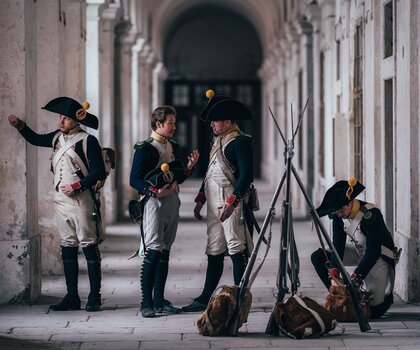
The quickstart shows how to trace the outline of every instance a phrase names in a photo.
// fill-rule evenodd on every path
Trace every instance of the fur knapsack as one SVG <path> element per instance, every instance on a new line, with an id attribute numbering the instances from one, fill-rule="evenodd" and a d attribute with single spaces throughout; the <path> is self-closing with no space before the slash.
<path id="1" fill-rule="evenodd" d="M 281 333 L 295 339 L 302 339 L 308 337 L 315 337 L 329 332 L 335 328 L 337 324 L 336 317 L 333 313 L 329 311 L 312 299 L 305 296 L 300 297 L 296 295 L 292 296 L 292 297 L 276 303 L 274 311 L 275 319 Z"/>
<path id="2" fill-rule="evenodd" d="M 200 334 L 204 336 L 217 336 L 224 335 L 229 328 L 232 317 L 237 306 L 237 295 L 239 291 L 239 286 L 229 286 L 225 285 L 218 288 L 213 294 L 208 304 L 206 309 L 197 321 L 197 326 Z M 240 321 L 239 326 L 248 321 L 247 320 L 252 301 L 252 295 L 248 289 L 245 294 L 239 316 Z"/>
<path id="3" fill-rule="evenodd" d="M 324 307 L 331 312 L 336 315 L 337 321 L 342 322 L 357 322 L 356 314 L 352 300 L 345 284 L 339 284 L 332 284 L 329 289 L 329 294 L 327 295 Z M 363 291 L 356 291 L 356 297 L 362 312 L 368 321 L 371 315 L 370 308 L 370 297 L 368 293 Z"/>

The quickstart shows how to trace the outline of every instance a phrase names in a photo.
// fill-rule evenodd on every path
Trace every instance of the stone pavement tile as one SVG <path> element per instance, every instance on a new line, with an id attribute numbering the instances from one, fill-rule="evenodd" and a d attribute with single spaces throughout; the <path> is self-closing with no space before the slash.
<path id="1" fill-rule="evenodd" d="M 343 336 L 343 341 L 344 345 L 349 347 L 353 347 L 357 346 L 370 349 L 373 346 L 388 346 L 411 345 L 420 345 L 420 339 L 417 337 L 407 337 L 402 334 L 396 336 L 392 335 L 388 336 L 379 334 L 367 338 L 366 333 L 359 333 L 361 334 L 350 336 Z"/>
<path id="2" fill-rule="evenodd" d="M 15 327 L 11 333 L 11 335 L 18 337 L 21 336 L 30 337 L 31 335 L 36 336 L 50 336 L 54 334 L 72 334 L 76 335 L 81 334 L 93 332 L 94 333 L 107 333 L 109 330 L 99 330 L 84 325 L 81 327 L 68 327 L 64 328 L 52 327 L 37 327 L 25 328 Z M 126 332 L 129 333 L 129 331 Z"/>
<path id="3" fill-rule="evenodd" d="M 19 315 L 7 316 L 0 316 L 0 324 L 6 324 L 12 327 L 25 327 L 29 328 L 34 327 L 41 327 L 43 326 L 48 327 L 52 326 L 59 327 L 66 327 L 69 321 L 74 322 L 86 322 L 88 318 L 85 311 L 75 311 L 71 313 L 77 313 L 77 315 L 69 315 L 69 312 L 57 312 L 53 315 L 47 315 L 43 314 L 35 316 L 29 317 L 24 317 Z"/>
<path id="4" fill-rule="evenodd" d="M 322 347 L 314 346 L 309 348 L 311 349 L 309 350 L 331 350 L 332 348 L 331 348 L 327 346 Z M 291 347 L 293 350 L 308 350 L 308 347 L 300 347 L 298 344 Z M 272 347 L 259 347 L 256 349 L 261 350 L 271 350 L 276 347 L 270 346 Z M 228 350 L 238 350 L 242 349 L 242 346 L 238 347 L 232 347 L 225 349 Z M 359 348 L 358 350 L 360 350 Z"/>
<path id="5" fill-rule="evenodd" d="M 157 332 L 151 332 L 150 329 L 140 328 L 135 328 L 133 332 L 133 338 L 137 339 L 140 341 L 180 341 L 185 339 L 190 340 L 188 336 L 191 335 L 188 333 L 168 333 L 167 330 L 163 331 L 162 329 Z"/>
<path id="6" fill-rule="evenodd" d="M 383 346 L 371 346 L 367 347 L 363 346 L 343 346 L 335 347 L 332 349 L 337 350 L 366 350 L 364 349 L 373 350 L 399 350 L 403 349 L 399 346 L 390 345 L 392 346 L 381 345 Z M 418 350 L 418 348 L 416 348 L 416 350 Z M 410 349 L 410 350 L 414 350 L 414 349 Z"/>
<path id="7" fill-rule="evenodd" d="M 418 321 L 404 321 L 404 324 L 408 327 L 406 328 L 420 329 L 420 315 L 418 315 Z"/>
<path id="8" fill-rule="evenodd" d="M 111 333 L 116 334 L 132 334 L 134 327 L 123 326 L 117 325 L 113 326 L 111 331 L 108 327 L 104 327 L 100 325 L 82 324 L 73 324 L 75 323 L 69 325 L 69 327 L 61 329 L 54 329 L 56 330 L 51 329 L 50 334 L 53 334 L 55 336 L 59 334 L 74 334 L 78 336 L 81 334 L 107 334 Z"/>
<path id="9" fill-rule="evenodd" d="M 0 337 L 3 334 L 7 334 L 11 333 L 11 332 L 13 328 L 13 326 L 12 325 L 4 324 L 0 324 Z"/>
<path id="10" fill-rule="evenodd" d="M 338 346 L 343 345 L 343 344 L 339 336 L 333 336 L 325 335 L 321 337 L 316 338 L 312 338 L 302 339 L 298 340 L 292 339 L 286 336 L 281 335 L 278 337 L 270 337 L 271 341 L 270 341 L 272 346 L 278 348 L 293 348 L 310 349 L 315 346 L 316 347 L 334 349 Z"/>
<path id="11" fill-rule="evenodd" d="M 140 350 L 185 350 L 210 349 L 210 341 L 207 340 L 203 341 L 180 341 L 176 342 L 172 341 L 144 341 L 140 342 Z"/>
<path id="12" fill-rule="evenodd" d="M 38 303 L 36 304 L 31 306 L 25 305 L 16 305 L 12 304 L 8 305 L 1 305 L 0 308 L 0 324 L 1 326 L 3 316 L 24 315 L 29 316 L 33 314 L 46 314 L 48 311 L 48 307 L 45 307 L 45 305 Z"/>
<path id="13" fill-rule="evenodd" d="M 155 340 L 159 340 L 162 333 L 172 334 L 173 333 L 178 333 L 183 334 L 187 333 L 198 332 L 195 327 L 195 326 L 191 324 L 189 325 L 180 323 L 180 324 L 169 326 L 167 325 L 157 328 L 155 326 L 149 325 L 143 325 L 134 329 L 134 333 L 133 334 L 142 336 L 143 335 L 147 333 L 156 335 Z"/>
<path id="14" fill-rule="evenodd" d="M 17 339 L 11 338 L 4 338 L 0 336 L 0 350 L 18 350 L 16 349 L 34 350 L 79 350 L 81 344 L 76 342 L 63 343 L 57 342 L 59 343 L 48 342 L 36 340 Z"/>
<path id="15" fill-rule="evenodd" d="M 52 334 L 50 340 L 50 341 L 55 342 L 72 342 L 76 341 L 81 343 L 88 342 L 95 342 L 99 340 L 102 342 L 109 342 L 132 341 L 137 341 L 138 339 L 131 334 L 123 333 L 119 333 L 118 330 L 113 328 L 112 330 L 108 329 L 108 332 L 104 333 L 93 333 L 95 332 L 88 333 L 74 334 L 69 333 L 67 334 Z"/>
<path id="16" fill-rule="evenodd" d="M 265 337 L 260 334 L 251 334 L 242 334 L 237 337 L 231 338 L 233 337 L 212 337 L 210 343 L 212 349 L 231 349 L 235 348 L 252 349 L 258 349 L 261 347 L 269 347 L 271 346 L 269 337 Z"/>
<path id="17" fill-rule="evenodd" d="M 85 342 L 80 346 L 79 350 L 95 350 L 99 349 L 104 350 L 138 350 L 139 348 L 139 342 L 137 341 L 111 341 L 103 342 L 99 341 L 96 341 L 92 342 Z"/>
<path id="18" fill-rule="evenodd" d="M 381 331 L 382 332 L 386 330 L 393 329 L 395 330 L 400 329 L 405 329 L 409 328 L 403 323 L 405 322 L 397 321 L 392 321 L 390 320 L 386 322 L 372 320 L 369 322 L 372 329 L 380 329 Z"/>
<path id="19" fill-rule="evenodd" d="M 387 336 L 397 336 L 412 337 L 416 337 L 420 338 L 420 329 L 418 328 L 416 329 L 393 329 L 385 330 L 381 329 L 380 332 L 382 333 L 384 337 Z"/>
<path id="20" fill-rule="evenodd" d="M 33 340 L 34 341 L 43 341 L 48 342 L 51 338 L 51 334 L 41 334 L 37 335 L 33 334 L 22 335 L 4 334 L 0 334 L 0 343 L 1 345 L 4 338 L 15 339 L 20 339 L 29 341 Z M 0 349 L 4 350 L 1 347 L 0 348 Z"/>
<path id="21" fill-rule="evenodd" d="M 131 300 L 124 301 L 124 303 L 120 300 L 116 300 L 116 303 L 112 303 L 112 302 L 105 298 L 105 303 L 101 307 L 101 311 L 95 313 L 96 315 L 100 315 L 104 317 L 113 317 L 114 315 L 123 316 L 137 316 L 138 312 L 138 307 L 139 303 Z"/>
<path id="22" fill-rule="evenodd" d="M 135 315 L 129 316 L 120 314 L 116 312 L 112 317 L 108 317 L 104 314 L 102 317 L 101 312 L 94 312 L 89 318 L 87 322 L 83 324 L 75 322 L 70 322 L 69 325 L 70 328 L 74 328 L 76 329 L 82 327 L 96 327 L 106 329 L 111 329 L 113 330 L 117 328 L 126 327 L 134 327 L 138 326 L 143 323 L 142 319 Z"/>

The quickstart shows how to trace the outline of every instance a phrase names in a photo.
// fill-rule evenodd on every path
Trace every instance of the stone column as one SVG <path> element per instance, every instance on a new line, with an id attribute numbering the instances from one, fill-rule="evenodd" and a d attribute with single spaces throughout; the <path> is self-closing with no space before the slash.
<path id="1" fill-rule="evenodd" d="M 134 33 L 130 31 L 132 26 L 127 22 L 122 22 L 117 25 L 116 30 L 115 67 L 119 67 L 119 71 L 116 72 L 118 78 L 115 81 L 115 109 L 116 113 L 115 118 L 115 141 L 117 148 L 118 166 L 116 170 L 116 176 L 118 180 L 117 187 L 117 217 L 120 219 L 126 218 L 128 213 L 127 206 L 129 199 L 133 198 L 133 191 L 129 184 L 131 164 L 134 151 L 133 148 L 134 143 L 131 137 L 132 135 L 132 79 L 132 48 L 135 43 L 136 38 Z"/>
<path id="2" fill-rule="evenodd" d="M 306 81 L 306 93 L 303 94 L 303 98 L 302 105 L 305 106 L 306 99 L 308 99 L 308 103 L 304 112 L 303 119 L 306 125 L 306 164 L 304 164 L 304 170 L 306 167 L 306 189 L 310 197 L 312 198 L 314 186 L 314 156 L 315 158 L 314 141 L 314 67 L 313 44 L 313 26 L 308 20 L 306 16 L 302 16 L 299 21 L 300 28 L 303 35 L 304 47 L 305 51 L 303 54 L 303 60 L 305 64 L 304 70 Z M 303 111 L 299 111 L 300 114 Z M 303 132 L 301 136 L 303 138 Z"/>
<path id="3" fill-rule="evenodd" d="M 102 13 L 102 19 L 100 29 L 100 46 L 101 48 L 99 73 L 100 84 L 102 89 L 100 97 L 99 115 L 98 116 L 100 121 L 99 128 L 99 136 L 102 147 L 109 147 L 115 149 L 115 115 L 114 92 L 115 63 L 114 59 L 115 37 L 115 26 L 117 17 L 120 13 L 121 9 L 119 4 L 111 3 Z M 103 189 L 102 208 L 102 214 L 106 223 L 110 223 L 115 222 L 117 216 L 116 185 L 115 171 L 111 171 Z"/>
<path id="4" fill-rule="evenodd" d="M 419 55 L 418 40 L 420 31 L 419 20 L 419 5 L 417 0 L 393 3 L 396 7 L 394 21 L 401 24 L 396 32 L 395 45 L 393 59 L 396 67 L 395 90 L 395 118 L 399 121 L 395 123 L 395 140 L 394 157 L 396 163 L 395 168 L 394 220 L 395 224 L 394 231 L 395 244 L 403 249 L 400 262 L 396 267 L 396 291 L 403 300 L 417 303 L 420 299 L 420 264 L 419 215 L 419 119 Z"/>
<path id="5" fill-rule="evenodd" d="M 152 52 L 150 47 L 147 43 L 146 45 L 144 45 L 139 57 L 139 84 L 140 82 L 139 91 L 139 118 L 140 116 L 139 125 L 139 134 L 141 139 L 147 138 L 150 134 L 151 130 L 150 125 L 150 119 L 152 111 L 156 106 L 152 106 L 152 79 L 153 69 L 155 61 L 153 52 Z"/>
<path id="6" fill-rule="evenodd" d="M 140 85 L 139 65 L 140 53 L 142 50 L 145 43 L 145 38 L 139 37 L 136 41 L 135 45 L 133 45 L 132 49 L 131 68 L 132 66 L 131 88 L 132 98 L 131 102 L 132 110 L 132 117 L 131 122 L 132 128 L 131 133 L 132 141 L 136 142 L 141 140 L 140 131 L 140 108 L 139 104 L 140 96 Z"/>
<path id="7" fill-rule="evenodd" d="M 164 86 L 163 81 L 167 78 L 168 74 L 168 73 L 162 62 L 158 62 L 155 67 L 153 71 L 153 81 L 152 85 L 153 89 L 152 96 L 152 108 L 156 108 L 155 107 L 162 104 L 164 99 Z"/>
<path id="8" fill-rule="evenodd" d="M 40 266 L 40 239 L 38 223 L 37 189 L 38 173 L 37 155 L 36 148 L 25 144 L 24 140 L 8 123 L 7 118 L 8 114 L 14 114 L 32 124 L 36 124 L 37 102 L 36 89 L 37 79 L 36 74 L 37 60 L 36 53 L 37 38 L 36 34 L 37 20 L 35 15 L 36 5 L 33 1 L 15 0 L 5 0 L 0 3 L 0 46 L 2 50 L 0 57 L 0 74 L 2 78 L 0 101 L 0 110 L 3 126 L 0 130 L 0 148 L 2 152 L 0 196 L 0 303 L 11 301 L 18 302 L 24 301 L 32 303 L 39 297 L 41 289 Z"/>
<path id="9" fill-rule="evenodd" d="M 101 59 L 100 36 L 100 25 L 101 20 L 100 18 L 105 0 L 86 0 L 86 47 L 85 58 L 86 70 L 85 74 L 86 78 L 86 99 L 91 105 L 89 112 L 99 117 L 100 119 L 100 98 L 102 91 L 100 76 Z M 99 130 L 87 130 L 99 138 Z"/>
<path id="10" fill-rule="evenodd" d="M 70 20 L 68 12 L 54 0 L 48 0 L 37 3 L 36 16 L 38 20 L 37 37 L 37 73 L 38 77 L 37 86 L 36 120 L 37 121 L 28 125 L 39 133 L 47 133 L 57 129 L 58 123 L 58 115 L 41 109 L 52 99 L 65 94 L 63 86 L 67 83 L 63 77 L 66 66 L 63 62 L 63 58 L 65 24 Z M 53 199 L 52 176 L 50 169 L 50 157 L 52 149 L 40 147 L 37 149 L 38 169 L 38 218 L 39 228 L 42 239 L 41 260 L 42 274 L 61 274 L 63 271 L 59 249 L 60 243 L 60 236 L 57 229 Z"/>

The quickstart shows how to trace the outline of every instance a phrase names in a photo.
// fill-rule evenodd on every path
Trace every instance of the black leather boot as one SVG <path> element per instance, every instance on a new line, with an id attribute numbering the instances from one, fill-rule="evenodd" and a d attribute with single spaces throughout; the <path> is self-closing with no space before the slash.
<path id="1" fill-rule="evenodd" d="M 49 306 L 54 311 L 80 310 L 81 306 L 81 302 L 78 293 L 78 272 L 79 270 L 77 254 L 78 254 L 78 247 L 61 247 L 64 272 L 67 288 L 67 293 L 60 303 Z"/>
<path id="2" fill-rule="evenodd" d="M 245 250 L 238 253 L 231 255 L 230 256 L 232 261 L 233 267 L 233 273 L 234 281 L 235 285 L 239 285 L 246 268 L 248 261 L 248 257 L 246 252 Z"/>
<path id="3" fill-rule="evenodd" d="M 311 254 L 311 261 L 316 272 L 323 283 L 326 287 L 328 289 L 329 289 L 331 285 L 331 281 L 329 277 L 329 273 L 328 269 L 326 265 L 327 261 L 327 257 L 326 257 L 322 248 L 319 248 Z M 332 258 L 331 257 L 329 252 L 325 252 L 328 256 L 329 254 L 328 259 Z"/>
<path id="4" fill-rule="evenodd" d="M 89 279 L 90 287 L 90 291 L 87 303 L 84 309 L 89 312 L 100 311 L 101 301 L 101 296 L 100 292 L 101 288 L 101 257 L 99 249 L 97 244 L 95 244 L 82 248 L 87 262 L 88 275 Z"/>
<path id="5" fill-rule="evenodd" d="M 163 251 L 157 265 L 155 280 L 154 285 L 154 308 L 155 312 L 159 313 L 174 314 L 180 313 L 182 309 L 174 307 L 170 301 L 164 298 L 164 292 L 167 278 L 168 274 L 169 262 L 169 258 L 170 250 L 163 250 Z"/>
<path id="6" fill-rule="evenodd" d="M 153 291 L 156 275 L 157 265 L 162 253 L 156 250 L 152 250 L 148 249 L 145 254 L 142 266 L 140 278 L 141 287 L 142 295 L 142 299 L 140 309 L 142 316 L 147 318 L 151 317 L 155 317 L 155 314 L 153 300 Z"/>
<path id="7" fill-rule="evenodd" d="M 182 307 L 182 311 L 187 312 L 196 312 L 205 310 L 210 299 L 213 293 L 217 287 L 221 277 L 223 273 L 224 265 L 224 253 L 217 256 L 208 255 L 208 262 L 204 287 L 201 295 L 193 300 L 192 303 L 186 306 Z"/>

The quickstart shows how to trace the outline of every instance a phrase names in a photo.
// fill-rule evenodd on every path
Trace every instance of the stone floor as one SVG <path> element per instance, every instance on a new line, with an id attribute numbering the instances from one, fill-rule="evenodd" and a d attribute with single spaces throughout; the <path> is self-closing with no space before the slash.
<path id="1" fill-rule="evenodd" d="M 139 272 L 142 258 L 126 259 L 138 247 L 138 226 L 129 222 L 107 227 L 107 239 L 101 246 L 103 258 L 103 311 L 90 314 L 84 311 L 53 312 L 48 309 L 49 304 L 59 301 L 65 292 L 64 276 L 43 276 L 42 299 L 35 305 L 0 305 L 0 349 L 65 349 L 74 350 L 107 349 L 120 350 L 171 349 L 260 349 L 286 348 L 319 350 L 317 349 L 388 349 L 411 350 L 420 349 L 420 305 L 406 304 L 398 300 L 382 320 L 370 323 L 371 331 L 362 333 L 357 323 L 344 323 L 344 334 L 334 330 L 333 334 L 313 339 L 295 340 L 283 336 L 275 337 L 264 334 L 275 299 L 273 294 L 276 283 L 280 230 L 278 214 L 272 227 L 273 238 L 267 258 L 252 287 L 253 301 L 248 320 L 240 329 L 238 337 L 204 337 L 198 334 L 196 322 L 201 313 L 189 313 L 145 319 L 139 315 Z M 206 233 L 205 222 L 192 221 L 193 196 L 198 183 L 193 182 L 185 184 L 182 196 L 181 220 L 177 239 L 172 250 L 166 296 L 176 306 L 185 305 L 200 293 L 204 280 L 206 261 L 204 253 Z M 310 253 L 319 246 L 316 234 L 312 229 L 311 221 L 296 220 L 294 226 L 301 266 L 299 292 L 322 303 L 327 293 L 316 276 L 309 260 Z M 88 282 L 84 257 L 80 254 L 80 293 L 83 303 L 87 302 Z M 260 193 L 262 207 L 258 217 L 261 225 L 273 194 L 271 190 L 262 186 Z M 225 269 L 221 284 L 232 284 L 232 268 L 230 259 L 225 258 Z M 266 248 L 263 244 L 259 253 L 259 262 Z"/>

